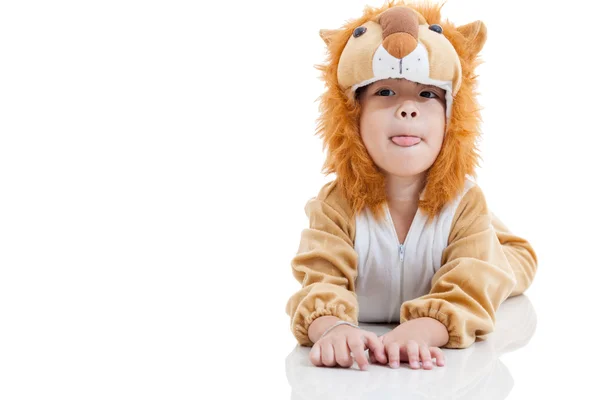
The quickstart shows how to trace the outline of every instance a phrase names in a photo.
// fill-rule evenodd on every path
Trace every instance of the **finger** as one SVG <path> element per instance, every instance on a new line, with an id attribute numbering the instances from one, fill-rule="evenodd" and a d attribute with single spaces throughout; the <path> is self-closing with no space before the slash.
<path id="1" fill-rule="evenodd" d="M 364 339 L 356 335 L 352 335 L 348 340 L 348 344 L 358 365 L 361 370 L 367 370 L 369 364 L 365 354 L 365 346 Z"/>
<path id="2" fill-rule="evenodd" d="M 410 367 L 414 369 L 418 369 L 420 368 L 419 357 L 419 347 L 416 341 L 410 339 L 407 343 L 407 350 L 410 366 Z"/>
<path id="3" fill-rule="evenodd" d="M 368 350 L 369 356 L 369 362 L 370 364 L 374 364 L 378 362 L 376 357 L 375 356 L 375 351 L 374 353 L 373 349 L 369 348 Z"/>
<path id="4" fill-rule="evenodd" d="M 398 368 L 400 364 L 400 348 L 399 344 L 395 342 L 390 342 L 386 347 L 387 356 L 388 358 L 390 367 L 394 368 Z"/>
<path id="5" fill-rule="evenodd" d="M 373 352 L 375 357 L 377 361 L 383 364 L 387 364 L 387 358 L 385 354 L 385 347 L 380 339 L 373 333 L 369 335 L 365 335 L 366 343 L 371 352 Z"/>
<path id="6" fill-rule="evenodd" d="M 321 344 L 321 358 L 322 362 L 325 366 L 332 367 L 336 365 L 335 360 L 335 355 L 333 346 L 331 342 L 332 341 L 325 341 L 325 342 Z"/>
<path id="7" fill-rule="evenodd" d="M 314 344 L 309 354 L 309 358 L 313 365 L 318 366 L 322 366 L 323 364 L 321 360 L 321 345 L 319 344 Z"/>
<path id="8" fill-rule="evenodd" d="M 383 364 L 387 364 L 387 357 L 385 353 L 385 349 L 382 344 L 381 348 L 375 348 L 377 349 L 369 348 L 369 353 L 370 361 L 373 365 L 374 363 Z M 374 339 L 377 340 L 378 342 L 378 339 Z"/>
<path id="9" fill-rule="evenodd" d="M 445 357 L 441 349 L 437 347 L 430 347 L 430 351 L 433 358 L 434 357 L 438 366 L 443 366 L 445 363 Z"/>
<path id="10" fill-rule="evenodd" d="M 420 350 L 420 356 L 423 364 L 423 368 L 426 369 L 432 369 L 433 367 L 429 346 L 422 344 L 423 345 L 419 346 Z"/>
<path id="11" fill-rule="evenodd" d="M 333 346 L 335 354 L 335 360 L 338 365 L 348 368 L 352 366 L 353 362 L 352 358 L 350 354 L 350 350 L 345 337 L 342 336 L 334 340 Z"/>

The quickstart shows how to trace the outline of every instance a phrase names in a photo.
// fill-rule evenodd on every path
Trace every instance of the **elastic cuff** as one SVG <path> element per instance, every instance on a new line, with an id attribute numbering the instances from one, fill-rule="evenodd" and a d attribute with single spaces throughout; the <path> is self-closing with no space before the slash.
<path id="1" fill-rule="evenodd" d="M 319 308 L 313 312 L 303 321 L 296 321 L 293 332 L 300 345 L 312 347 L 314 344 L 310 339 L 308 335 L 308 329 L 311 323 L 316 319 L 322 316 L 333 316 L 338 318 L 341 320 L 353 323 L 358 325 L 358 321 L 352 318 L 347 314 L 345 305 L 341 304 L 336 305 L 332 304 L 325 307 Z"/>

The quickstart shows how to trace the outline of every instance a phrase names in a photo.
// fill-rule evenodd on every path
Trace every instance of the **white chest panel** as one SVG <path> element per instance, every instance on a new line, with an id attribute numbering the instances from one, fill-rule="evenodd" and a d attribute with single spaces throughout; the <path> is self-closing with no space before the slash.
<path id="1" fill-rule="evenodd" d="M 442 251 L 447 247 L 452 221 L 457 208 L 465 193 L 475 184 L 468 179 L 463 193 L 443 208 L 430 224 L 426 225 L 427 216 L 418 209 L 403 245 L 399 243 L 389 208 L 385 206 L 387 218 L 379 223 L 368 207 L 356 216 L 356 234 L 354 247 L 358 254 L 358 274 L 356 282 L 356 291 L 359 303 L 359 322 L 372 323 L 388 323 L 399 322 L 400 308 L 403 302 L 428 294 L 431 288 L 431 279 L 441 266 Z"/>

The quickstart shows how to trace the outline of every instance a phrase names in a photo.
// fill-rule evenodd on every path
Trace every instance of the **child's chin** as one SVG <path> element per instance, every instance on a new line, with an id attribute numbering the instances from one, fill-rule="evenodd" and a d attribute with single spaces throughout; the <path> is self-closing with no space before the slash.
<path id="1" fill-rule="evenodd" d="M 387 173 L 394 176 L 399 177 L 415 177 L 423 172 L 422 168 L 416 165 L 404 165 L 400 167 L 397 167 L 392 166 L 391 168 L 387 169 Z"/>

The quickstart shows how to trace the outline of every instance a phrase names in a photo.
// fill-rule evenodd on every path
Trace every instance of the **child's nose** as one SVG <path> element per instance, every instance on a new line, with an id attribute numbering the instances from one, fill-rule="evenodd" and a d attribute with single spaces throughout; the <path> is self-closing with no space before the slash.
<path id="1" fill-rule="evenodd" d="M 398 109 L 396 113 L 396 116 L 401 119 L 413 119 L 418 117 L 419 116 L 419 112 L 415 105 L 411 102 L 404 102 Z"/>

